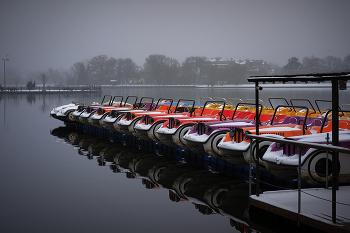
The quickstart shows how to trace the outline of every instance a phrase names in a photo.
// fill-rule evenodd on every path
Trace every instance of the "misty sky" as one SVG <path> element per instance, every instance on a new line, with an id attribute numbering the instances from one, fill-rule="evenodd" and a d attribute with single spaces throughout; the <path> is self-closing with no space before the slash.
<path id="1" fill-rule="evenodd" d="M 260 59 L 283 66 L 291 56 L 297 56 L 301 61 L 304 56 L 315 56 L 321 58 L 329 55 L 343 58 L 350 53 L 350 0 L 187 0 L 65 0 L 61 1 L 43 0 L 3 0 L 0 9 L 0 61 L 8 55 L 10 59 L 5 66 L 29 71 L 61 68 L 68 69 L 75 63 L 100 55 L 117 58 L 131 58 L 138 65 L 143 65 L 149 55 L 158 54 L 177 59 L 180 63 L 190 56 L 222 57 L 228 59 Z"/>

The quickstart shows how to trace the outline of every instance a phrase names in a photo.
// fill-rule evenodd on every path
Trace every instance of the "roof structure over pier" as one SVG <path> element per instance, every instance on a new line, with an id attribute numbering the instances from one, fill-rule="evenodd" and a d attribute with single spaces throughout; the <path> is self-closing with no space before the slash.
<path id="1" fill-rule="evenodd" d="M 316 73 L 306 74 L 284 75 L 262 76 L 251 76 L 247 81 L 255 83 L 255 101 L 256 107 L 258 110 L 259 98 L 259 93 L 263 88 L 259 84 L 271 83 L 269 84 L 301 83 L 318 82 L 316 83 L 325 82 L 330 82 L 332 90 L 332 142 L 333 146 L 339 146 L 339 90 L 346 90 L 347 86 L 347 80 L 350 80 L 350 72 L 335 72 L 331 73 Z M 339 190 L 338 183 L 338 176 L 332 176 L 332 222 L 335 223 L 337 222 L 336 216 L 337 192 L 335 191 Z M 332 158 L 333 164 L 332 171 L 337 175 L 337 166 L 339 154 L 338 152 L 333 152 Z M 257 166 L 257 175 L 256 179 L 257 179 L 256 197 L 260 196 L 259 195 L 259 166 Z M 256 135 L 259 135 L 259 119 L 259 115 L 256 115 Z M 258 161 L 259 159 L 259 147 L 256 147 L 256 155 Z M 256 203 L 256 199 L 251 198 L 251 203 Z M 258 146 L 259 141 L 259 136 L 256 139 L 256 143 Z M 263 205 L 268 209 L 270 208 L 270 205 Z"/>

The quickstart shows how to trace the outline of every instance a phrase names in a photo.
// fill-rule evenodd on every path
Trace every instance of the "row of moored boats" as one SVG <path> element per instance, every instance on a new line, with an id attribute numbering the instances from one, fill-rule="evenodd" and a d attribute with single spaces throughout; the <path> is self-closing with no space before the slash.
<path id="1" fill-rule="evenodd" d="M 234 105 L 226 99 L 219 100 L 211 98 L 202 105 L 196 104 L 194 100 L 179 99 L 176 103 L 171 99 L 161 98 L 155 101 L 152 97 L 142 97 L 139 101 L 137 96 L 129 96 L 125 98 L 121 96 L 104 96 L 101 104 L 95 103 L 91 105 L 72 103 L 54 108 L 51 112 L 52 117 L 65 121 L 90 125 L 108 130 L 138 137 L 148 141 L 153 141 L 173 147 L 179 147 L 200 154 L 207 154 L 217 159 L 225 160 L 233 164 L 246 165 L 251 162 L 255 166 L 268 171 L 278 177 L 286 179 L 296 179 L 298 175 L 299 152 L 295 146 L 267 141 L 261 141 L 258 146 L 260 155 L 259 164 L 256 164 L 256 154 L 256 143 L 246 138 L 246 134 L 255 134 L 256 128 L 256 115 L 259 115 L 259 135 L 282 139 L 289 139 L 301 142 L 309 142 L 323 144 L 331 144 L 332 130 L 331 110 L 322 111 L 316 101 L 316 110 L 308 100 L 310 107 L 293 105 L 293 103 L 281 98 L 269 98 L 271 107 L 267 107 L 262 101 L 257 110 L 254 104 L 241 101 Z M 301 176 L 304 181 L 314 186 L 323 185 L 327 180 L 332 181 L 332 153 L 312 148 L 305 148 L 301 153 Z M 339 114 L 339 146 L 350 149 L 350 116 L 347 111 L 340 109 Z M 338 174 L 340 184 L 350 183 L 350 157 L 344 153 L 339 153 Z M 273 100 L 282 101 L 282 105 L 272 106 Z"/>

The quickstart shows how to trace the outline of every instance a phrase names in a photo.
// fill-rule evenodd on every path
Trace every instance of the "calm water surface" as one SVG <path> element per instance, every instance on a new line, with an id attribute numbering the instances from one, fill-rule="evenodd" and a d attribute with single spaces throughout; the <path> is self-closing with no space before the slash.
<path id="1" fill-rule="evenodd" d="M 53 107 L 59 106 L 75 100 L 88 103 L 101 100 L 104 94 L 148 96 L 180 99 L 178 98 L 195 99 L 198 103 L 201 97 L 254 98 L 252 90 L 228 89 L 179 90 L 169 89 L 165 90 L 145 89 L 106 89 L 102 94 L 84 95 L 57 95 L 53 94 L 43 95 L 0 95 L 1 123 L 0 121 L 1 149 L 0 178 L 1 191 L 0 232 L 239 232 L 244 229 L 254 228 L 245 225 L 244 211 L 247 203 L 243 197 L 240 207 L 232 208 L 232 203 L 227 205 L 225 210 L 217 210 L 208 208 L 195 190 L 204 191 L 208 184 L 201 184 L 202 179 L 193 180 L 192 187 L 188 187 L 187 198 L 181 198 L 168 190 L 169 182 L 173 181 L 179 170 L 184 169 L 185 173 L 203 173 L 206 180 L 216 180 L 220 183 L 226 181 L 224 177 L 212 176 L 195 167 L 191 168 L 177 168 L 169 171 L 170 177 L 164 178 L 159 187 L 150 185 L 144 169 L 131 174 L 127 164 L 134 155 L 124 160 L 119 160 L 119 166 L 115 166 L 115 153 L 131 149 L 115 142 L 103 161 L 99 155 L 100 151 L 111 144 L 93 136 L 65 128 L 63 122 L 50 118 L 49 113 Z M 319 88 L 310 93 L 307 89 L 290 90 L 282 89 L 264 89 L 261 93 L 261 97 L 266 103 L 269 96 L 274 97 L 320 99 L 331 99 L 330 90 Z M 147 169 L 158 163 L 174 159 L 168 158 L 157 158 L 145 151 L 140 153 L 150 157 L 145 164 Z M 96 144 L 95 149 L 92 154 L 78 146 L 77 141 L 84 139 L 87 144 Z M 349 96 L 347 90 L 340 93 L 340 102 L 345 104 Z"/>

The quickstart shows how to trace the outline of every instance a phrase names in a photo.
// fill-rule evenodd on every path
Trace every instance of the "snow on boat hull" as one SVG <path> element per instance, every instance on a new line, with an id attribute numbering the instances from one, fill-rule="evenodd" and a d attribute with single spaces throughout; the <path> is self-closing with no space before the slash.
<path id="1" fill-rule="evenodd" d="M 77 111 L 79 110 L 75 111 L 74 110 L 73 114 L 72 114 L 76 122 L 81 123 L 79 119 L 79 117 L 82 113 L 82 111 Z"/>
<path id="2" fill-rule="evenodd" d="M 138 124 L 135 126 L 134 131 L 134 136 L 139 137 L 147 141 L 154 141 L 158 143 L 161 141 L 156 137 L 156 130 L 161 126 L 163 122 L 158 122 L 145 129 L 141 129 L 142 125 Z"/>
<path id="3" fill-rule="evenodd" d="M 85 112 L 83 112 L 79 117 L 79 121 L 80 123 L 89 125 L 88 119 L 90 115 L 91 115 L 95 112 L 89 112 L 91 113 Z"/>

